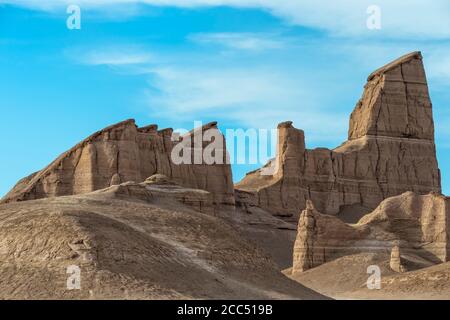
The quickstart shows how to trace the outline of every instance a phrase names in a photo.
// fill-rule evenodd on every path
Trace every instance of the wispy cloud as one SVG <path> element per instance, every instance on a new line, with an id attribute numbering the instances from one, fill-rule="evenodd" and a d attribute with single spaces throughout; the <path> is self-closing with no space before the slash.
<path id="1" fill-rule="evenodd" d="M 218 45 L 229 48 L 234 49 L 254 51 L 260 51 L 272 49 L 279 49 L 285 47 L 286 41 L 279 38 L 271 34 L 243 33 L 199 33 L 190 35 L 189 39 L 197 43 L 206 44 Z"/>
<path id="2" fill-rule="evenodd" d="M 229 55 L 225 57 L 211 53 L 210 48 L 220 51 L 224 44 L 217 44 L 216 40 L 224 37 L 213 34 L 191 34 L 188 38 L 197 42 L 208 41 L 212 46 L 206 51 L 195 45 L 184 51 L 175 49 L 160 51 L 134 45 L 90 50 L 83 49 L 84 55 L 78 55 L 83 63 L 94 66 L 99 65 L 113 66 L 121 72 L 135 73 L 147 76 L 148 85 L 141 98 L 151 111 L 152 116 L 171 120 L 175 118 L 198 119 L 212 118 L 229 120 L 237 125 L 260 128 L 271 128 L 281 121 L 294 120 L 297 127 L 305 129 L 308 142 L 318 143 L 331 141 L 337 143 L 345 138 L 348 125 L 348 116 L 362 92 L 365 78 L 370 72 L 402 54 L 422 48 L 417 42 L 370 42 L 334 39 L 325 43 L 308 43 L 303 46 L 293 39 L 293 44 L 275 51 L 262 50 L 257 59 L 241 54 Z M 440 41 L 424 43 L 425 63 L 432 90 L 445 92 L 450 84 L 450 44 Z M 449 132 L 443 126 L 446 122 L 443 117 L 437 117 L 436 122 L 438 138 L 447 139 Z M 271 41 L 284 44 L 284 35 L 271 35 Z M 244 38 L 247 33 L 239 34 L 224 33 L 225 38 Z M 251 50 L 229 45 L 229 50 L 239 52 Z M 435 112 L 446 106 L 435 104 Z"/>
<path id="3" fill-rule="evenodd" d="M 138 64 L 147 63 L 151 61 L 151 57 L 147 54 L 133 53 L 124 54 L 116 52 L 115 53 L 92 52 L 85 58 L 84 63 L 92 65 L 101 65 L 118 66 Z"/>
<path id="4" fill-rule="evenodd" d="M 450 86 L 450 44 L 442 44 L 429 49 L 430 54 L 429 58 L 426 62 L 427 67 L 429 76 L 436 84 Z"/>
<path id="5" fill-rule="evenodd" d="M 217 117 L 230 120 L 245 127 L 262 128 L 274 128 L 279 122 L 296 119 L 296 125 L 312 134 L 308 136 L 309 140 L 319 141 L 330 140 L 329 132 L 333 132 L 338 137 L 346 134 L 347 116 L 335 111 L 333 115 L 320 107 L 320 100 L 316 93 L 307 82 L 307 78 L 295 77 L 291 74 L 282 74 L 274 70 L 266 69 L 219 69 L 203 68 L 198 66 L 191 68 L 174 68 L 170 67 L 153 70 L 152 77 L 150 81 L 151 89 L 147 91 L 147 100 L 154 116 L 157 111 L 159 116 L 169 118 L 175 116 L 180 117 L 201 119 L 205 117 Z"/>
<path id="6" fill-rule="evenodd" d="M 379 36 L 393 38 L 401 38 L 420 37 L 425 39 L 433 38 L 440 39 L 450 37 L 450 2 L 446 0 L 409 0 L 409 2 L 388 0 L 377 0 L 375 4 L 379 6 L 382 14 L 382 30 L 377 32 L 369 31 L 366 26 L 368 7 L 374 4 L 374 0 L 347 0 L 343 1 L 327 0 L 191 0 L 62 0 L 58 1 L 52 0 L 0 0 L 0 3 L 12 4 L 42 10 L 55 10 L 69 4 L 78 4 L 85 9 L 99 9 L 107 11 L 109 7 L 122 5 L 124 10 L 131 5 L 172 6 L 172 7 L 191 8 L 221 6 L 227 6 L 239 8 L 254 8 L 264 10 L 292 24 L 323 30 L 336 36 Z"/>
<path id="7" fill-rule="evenodd" d="M 337 143 L 340 137 L 345 137 L 347 121 L 347 115 L 336 111 L 331 114 L 321 106 L 327 105 L 326 99 L 315 86 L 322 83 L 312 82 L 309 74 L 274 65 L 255 64 L 250 66 L 238 62 L 222 63 L 213 60 L 205 63 L 205 54 L 200 53 L 180 63 L 181 57 L 186 58 L 181 51 L 160 57 L 161 53 L 140 49 L 134 53 L 130 50 L 108 48 L 107 52 L 95 50 L 86 52 L 77 61 L 92 66 L 105 65 L 118 67 L 121 72 L 139 73 L 148 77 L 148 86 L 141 98 L 150 110 L 153 117 L 165 119 L 181 118 L 196 120 L 211 118 L 228 120 L 237 126 L 257 128 L 273 128 L 280 122 L 293 119 L 296 125 L 308 132 L 308 141 L 330 141 L 330 132 L 335 139 L 331 139 Z M 336 90 L 340 90 L 339 86 L 335 86 Z"/>
<path id="8" fill-rule="evenodd" d="M 100 46 L 96 49 L 74 48 L 65 51 L 66 56 L 69 56 L 71 60 L 75 61 L 82 64 L 96 66 L 103 65 L 113 67 L 131 68 L 146 65 L 154 61 L 155 57 L 147 50 L 135 45 L 117 46 Z"/>

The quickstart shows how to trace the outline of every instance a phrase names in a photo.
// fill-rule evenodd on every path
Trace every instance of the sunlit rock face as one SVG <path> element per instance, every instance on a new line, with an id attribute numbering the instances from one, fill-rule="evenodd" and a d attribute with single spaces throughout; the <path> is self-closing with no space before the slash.
<path id="1" fill-rule="evenodd" d="M 401 195 L 384 200 L 374 211 L 366 215 L 357 224 L 347 224 L 336 217 L 321 213 L 309 201 L 306 209 L 301 213 L 298 225 L 298 230 L 293 253 L 293 273 L 300 273 L 341 257 L 361 253 L 385 253 L 391 256 L 390 265 L 391 269 L 397 272 L 404 272 L 407 268 L 404 264 L 404 256 L 413 262 L 422 261 L 432 264 L 437 264 L 450 261 L 450 228 L 449 224 L 450 210 L 450 199 L 438 194 L 419 195 L 412 192 L 407 192 Z"/>
<path id="2" fill-rule="evenodd" d="M 83 194 L 129 181 L 142 182 L 147 178 L 155 174 L 162 174 L 168 177 L 181 186 L 209 191 L 212 195 L 214 205 L 234 207 L 234 193 L 232 180 L 231 167 L 227 164 L 224 138 L 217 129 L 217 123 L 210 123 L 195 131 L 215 130 L 217 134 L 223 141 L 221 150 L 215 150 L 223 155 L 223 161 L 210 165 L 205 163 L 202 158 L 200 162 L 191 161 L 179 164 L 172 161 L 172 151 L 179 141 L 173 141 L 172 129 L 158 130 L 156 124 L 141 128 L 137 127 L 134 120 L 127 120 L 104 129 L 92 135 L 63 154 L 44 169 L 18 182 L 16 186 L 2 199 L 3 203 L 61 196 Z M 195 146 L 192 138 L 186 146 L 192 150 L 191 154 L 193 159 Z M 182 138 L 194 135 L 193 130 Z M 203 147 L 207 147 L 209 143 L 204 143 Z"/>
<path id="3" fill-rule="evenodd" d="M 426 76 L 420 52 L 413 52 L 394 61 L 372 73 L 369 77 L 362 97 L 351 114 L 348 140 L 333 150 L 322 148 L 311 150 L 305 148 L 304 132 L 293 127 L 291 122 L 281 123 L 278 128 L 278 143 L 277 156 L 274 162 L 275 171 L 271 175 L 262 169 L 248 174 L 235 188 L 237 205 L 249 210 L 254 206 L 262 207 L 275 215 L 297 218 L 299 213 L 306 207 L 306 200 L 311 200 L 319 211 L 326 214 L 338 215 L 344 220 L 356 221 L 363 215 L 376 208 L 380 202 L 387 198 L 411 191 L 421 194 L 432 192 L 441 193 L 441 182 L 434 140 L 434 123 Z"/>

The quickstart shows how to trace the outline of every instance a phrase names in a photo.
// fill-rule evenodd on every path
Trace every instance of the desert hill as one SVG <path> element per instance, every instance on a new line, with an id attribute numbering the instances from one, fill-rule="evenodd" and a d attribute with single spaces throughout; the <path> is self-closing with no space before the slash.
<path id="1" fill-rule="evenodd" d="M 389 264 L 390 256 L 385 253 L 360 253 L 339 258 L 307 271 L 292 276 L 292 269 L 285 269 L 284 274 L 312 289 L 335 299 L 407 299 L 427 299 L 448 300 L 450 296 L 450 262 L 430 266 L 423 262 L 421 268 L 404 273 L 397 273 L 391 270 Z M 381 286 L 379 290 L 368 290 L 367 285 L 367 279 L 371 276 L 367 272 L 367 268 L 372 265 L 380 266 L 381 273 Z"/>
<path id="2" fill-rule="evenodd" d="M 2 236 L 0 240 L 1 273 L 0 294 L 1 299 L 156 299 L 316 299 L 324 297 L 284 277 L 268 256 L 238 233 L 232 225 L 214 216 L 207 209 L 204 214 L 196 210 L 199 203 L 212 203 L 210 194 L 201 190 L 187 189 L 174 185 L 149 182 L 118 185 L 92 193 L 74 196 L 66 196 L 0 205 L 0 228 Z M 65 285 L 68 278 L 67 267 L 72 265 L 79 266 L 81 271 L 81 290 L 68 290 Z"/>
<path id="3" fill-rule="evenodd" d="M 448 225 L 449 207 L 449 199 L 438 194 L 420 195 L 409 192 L 402 195 L 386 199 L 371 213 L 366 215 L 356 224 L 347 224 L 335 217 L 318 213 L 311 203 L 301 215 L 294 249 L 293 268 L 286 269 L 284 273 L 299 282 L 321 293 L 335 298 L 376 299 L 449 299 L 450 287 L 446 285 L 450 270 L 448 260 L 450 229 Z M 369 277 L 368 270 L 372 266 L 377 266 L 381 273 L 381 288 L 377 290 L 368 290 L 366 283 Z"/>
<path id="4" fill-rule="evenodd" d="M 361 99 L 350 116 L 348 140 L 335 149 L 306 149 L 304 133 L 289 121 L 278 124 L 278 146 L 276 158 L 260 169 L 250 173 L 233 187 L 231 167 L 227 160 L 225 140 L 214 121 L 176 139 L 171 128 L 159 130 L 155 124 L 139 128 L 133 119 L 100 130 L 62 154 L 45 168 L 19 181 L 0 203 L 0 298 L 69 299 L 303 299 L 348 298 L 449 298 L 448 277 L 450 254 L 449 200 L 441 194 L 441 182 L 435 147 L 432 107 L 421 52 L 412 52 L 370 74 Z M 368 290 L 365 286 L 368 277 L 367 266 L 378 266 L 382 275 L 382 290 Z M 219 162 L 196 161 L 195 150 L 213 147 Z M 81 289 L 68 289 L 68 267 L 80 270 Z M 181 146 L 186 147 L 191 163 L 174 163 L 173 154 Z M 213 130 L 214 138 L 196 143 L 192 136 Z"/>

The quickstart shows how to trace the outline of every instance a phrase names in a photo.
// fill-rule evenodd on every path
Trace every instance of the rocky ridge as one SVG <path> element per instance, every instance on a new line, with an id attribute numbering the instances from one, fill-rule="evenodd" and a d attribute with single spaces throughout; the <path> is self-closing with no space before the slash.
<path id="1" fill-rule="evenodd" d="M 95 133 L 60 156 L 48 166 L 42 170 L 23 179 L 2 199 L 1 203 L 30 200 L 51 197 L 82 194 L 91 192 L 129 181 L 142 182 L 147 178 L 155 174 L 162 174 L 168 177 L 181 186 L 209 191 L 212 195 L 214 205 L 234 206 L 234 193 L 230 166 L 226 161 L 226 148 L 223 142 L 223 150 L 216 150 L 223 153 L 223 159 L 222 164 L 209 165 L 203 162 L 195 162 L 176 164 L 172 161 L 171 154 L 175 146 L 179 143 L 183 143 L 184 139 L 193 135 L 194 131 L 190 132 L 179 141 L 173 141 L 173 129 L 158 130 L 156 124 L 140 128 L 136 126 L 134 120 L 127 120 L 104 129 Z M 223 137 L 217 129 L 217 123 L 213 122 L 195 130 L 198 131 L 215 130 L 218 136 Z M 196 145 L 192 138 L 187 146 L 191 148 L 192 159 Z M 205 148 L 209 143 L 203 143 Z"/>
<path id="2" fill-rule="evenodd" d="M 362 96 L 350 118 L 350 127 L 347 141 L 334 150 L 322 148 L 311 150 L 305 148 L 304 132 L 293 127 L 291 122 L 281 123 L 278 127 L 278 148 L 274 166 L 276 171 L 269 175 L 264 168 L 248 174 L 235 188 L 237 205 L 247 210 L 252 207 L 259 207 L 281 216 L 298 218 L 298 214 L 306 207 L 306 201 L 311 200 L 320 212 L 342 216 L 351 215 L 355 212 L 361 216 L 376 208 L 380 202 L 387 198 L 411 191 L 421 194 L 432 192 L 441 193 L 440 171 L 438 167 L 434 139 L 434 126 L 432 114 L 432 105 L 429 95 L 426 77 L 420 52 L 413 52 L 387 65 L 370 75 Z"/>

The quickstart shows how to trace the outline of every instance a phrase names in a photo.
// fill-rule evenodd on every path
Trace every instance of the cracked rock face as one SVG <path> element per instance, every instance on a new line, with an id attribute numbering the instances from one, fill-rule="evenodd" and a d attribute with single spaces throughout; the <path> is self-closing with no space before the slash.
<path id="1" fill-rule="evenodd" d="M 420 139 L 434 141 L 434 126 L 432 114 L 432 105 L 429 96 L 426 77 L 422 61 L 422 55 L 418 52 L 414 52 L 399 59 L 374 72 L 369 76 L 362 99 L 358 103 L 351 116 L 349 134 L 349 140 L 357 139 L 369 135 Z"/>
<path id="2" fill-rule="evenodd" d="M 298 224 L 298 230 L 296 240 L 294 246 L 292 274 L 295 274 L 313 268 L 340 257 L 358 252 L 358 250 L 354 248 L 353 244 L 367 236 L 369 231 L 365 226 L 357 227 L 352 227 L 346 224 L 339 219 L 333 216 L 322 214 L 313 206 L 312 202 L 308 200 L 306 209 L 301 213 Z"/>
<path id="3" fill-rule="evenodd" d="M 235 188 L 237 205 L 246 208 L 257 206 L 267 210 L 277 215 L 297 218 L 299 213 L 306 207 L 306 200 L 310 199 L 319 211 L 327 214 L 340 215 L 345 221 L 345 216 L 356 212 L 355 222 L 364 214 L 376 208 L 380 202 L 387 198 L 411 191 L 421 194 L 432 192 L 441 193 L 440 172 L 438 166 L 435 149 L 432 110 L 422 58 L 420 52 L 413 52 L 381 68 L 370 75 L 362 97 L 351 116 L 348 140 L 340 146 L 332 150 L 321 148 L 310 150 L 305 148 L 304 131 L 294 128 L 290 122 L 281 123 L 278 128 L 278 149 L 275 164 L 276 172 L 268 175 L 263 169 L 248 174 Z"/>
<path id="4" fill-rule="evenodd" d="M 202 162 L 195 164 L 176 164 L 172 161 L 171 154 L 176 142 L 172 142 L 172 128 L 158 131 L 156 125 L 138 128 L 133 120 L 127 120 L 102 130 L 92 135 L 68 151 L 64 153 L 43 170 L 23 179 L 2 199 L 2 203 L 30 200 L 60 196 L 83 194 L 102 189 L 129 181 L 142 182 L 147 178 L 157 174 L 165 175 L 180 186 L 205 190 L 211 193 L 215 205 L 234 206 L 234 193 L 230 165 L 226 163 L 226 149 L 223 154 L 224 158 L 223 164 L 208 165 Z M 216 123 L 211 123 L 200 129 L 204 130 L 211 129 L 218 131 Z M 192 151 L 195 145 L 192 141 L 190 146 Z"/>
<path id="5" fill-rule="evenodd" d="M 401 243 L 402 253 L 410 257 L 410 261 L 424 261 L 431 265 L 449 261 L 450 245 L 449 246 L 450 227 L 448 222 L 450 215 L 450 203 L 448 198 L 437 194 L 419 195 L 412 192 L 408 192 L 401 195 L 384 200 L 372 213 L 366 215 L 356 224 L 346 224 L 337 217 L 321 213 L 310 204 L 302 213 L 299 220 L 297 237 L 294 245 L 293 264 L 293 274 L 305 271 L 344 256 L 361 253 L 391 253 L 390 267 L 397 272 L 402 272 L 407 269 L 403 264 L 398 243 Z"/>

